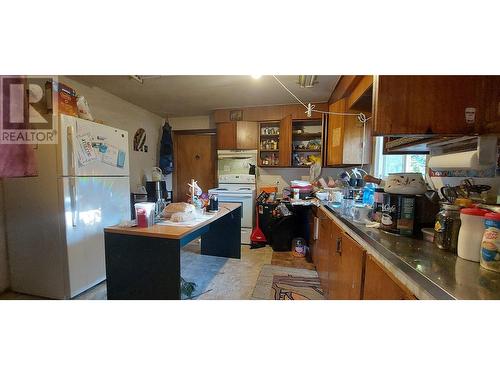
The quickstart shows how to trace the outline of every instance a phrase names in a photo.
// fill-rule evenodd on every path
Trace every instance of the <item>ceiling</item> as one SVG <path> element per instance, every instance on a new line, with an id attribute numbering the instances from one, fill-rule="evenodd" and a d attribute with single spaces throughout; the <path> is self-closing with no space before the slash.
<path id="1" fill-rule="evenodd" d="M 144 76 L 143 85 L 128 76 L 68 76 L 73 79 L 90 86 L 96 86 L 121 98 L 146 109 L 161 116 L 180 116 L 203 115 L 209 114 L 213 109 L 285 104 L 296 103 L 295 99 L 271 76 L 263 76 L 259 79 L 255 79 L 248 75 L 229 75 L 225 76 L 209 75 L 202 76 L 186 75 Z M 304 102 L 327 102 L 340 76 L 324 76 L 318 76 L 318 83 L 311 88 L 302 88 L 297 84 L 298 76 L 277 76 L 281 81 L 297 96 Z"/>

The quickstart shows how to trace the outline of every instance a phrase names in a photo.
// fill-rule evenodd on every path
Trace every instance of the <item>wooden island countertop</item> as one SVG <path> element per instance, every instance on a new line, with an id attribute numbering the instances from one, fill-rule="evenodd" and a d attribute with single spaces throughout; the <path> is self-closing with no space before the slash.
<path id="1" fill-rule="evenodd" d="M 150 227 L 145 228 L 141 227 L 121 227 L 117 226 L 107 227 L 104 230 L 105 233 L 113 233 L 137 236 L 141 236 L 171 239 L 180 239 L 202 227 L 205 226 L 227 214 L 235 210 L 241 206 L 239 203 L 220 203 L 218 212 L 214 214 L 211 218 L 194 226 L 178 226 L 160 225 L 156 224 Z"/>

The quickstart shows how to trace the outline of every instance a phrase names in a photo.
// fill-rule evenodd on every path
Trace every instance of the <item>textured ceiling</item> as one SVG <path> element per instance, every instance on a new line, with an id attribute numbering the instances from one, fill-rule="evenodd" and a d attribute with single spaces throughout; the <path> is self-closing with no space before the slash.
<path id="1" fill-rule="evenodd" d="M 226 76 L 208 75 L 202 76 L 187 75 L 169 76 L 146 76 L 142 85 L 128 76 L 68 76 L 71 78 L 90 86 L 98 87 L 161 116 L 178 116 L 201 115 L 209 114 L 213 109 L 296 103 L 295 99 L 279 85 L 272 76 L 263 76 L 257 80 L 248 75 L 230 75 Z M 295 95 L 305 102 L 324 102 L 328 100 L 340 76 L 318 76 L 318 83 L 311 88 L 302 88 L 297 84 L 298 76 L 277 76 Z"/>

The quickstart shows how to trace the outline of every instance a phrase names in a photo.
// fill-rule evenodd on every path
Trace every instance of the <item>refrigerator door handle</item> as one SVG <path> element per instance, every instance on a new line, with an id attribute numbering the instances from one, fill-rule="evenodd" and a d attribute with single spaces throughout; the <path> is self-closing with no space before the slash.
<path id="1" fill-rule="evenodd" d="M 76 222 L 77 216 L 77 187 L 75 182 L 75 178 L 70 178 L 69 183 L 70 181 L 69 189 L 70 187 L 70 200 L 71 212 L 72 226 L 75 227 L 77 226 Z"/>
<path id="2" fill-rule="evenodd" d="M 69 175 L 70 175 L 74 176 L 76 172 L 76 162 L 74 152 L 74 133 L 73 128 L 70 124 L 67 129 L 67 139 L 68 149 Z"/>

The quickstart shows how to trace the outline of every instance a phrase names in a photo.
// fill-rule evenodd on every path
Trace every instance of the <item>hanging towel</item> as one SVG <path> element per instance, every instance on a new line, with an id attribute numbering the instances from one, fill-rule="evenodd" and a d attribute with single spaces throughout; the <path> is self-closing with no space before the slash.
<path id="1" fill-rule="evenodd" d="M 173 153 L 172 129 L 167 120 L 163 127 L 162 137 L 160 145 L 160 152 L 159 165 L 164 175 L 165 174 L 169 174 L 173 172 L 174 164 Z"/>
<path id="2" fill-rule="evenodd" d="M 5 177 L 18 177 L 37 176 L 37 171 L 36 162 L 33 147 L 31 144 L 12 144 L 6 143 L 0 140 L 0 178 Z M 2 99 L 2 105 L 0 109 L 12 105 L 10 102 L 9 90 L 4 90 L 0 95 Z M 13 82 L 25 85 L 26 87 L 26 79 L 23 77 L 15 77 L 11 76 L 9 78 L 11 83 Z M 19 128 L 26 128 L 26 123 L 19 123 Z M 3 113 L 0 112 L 0 120 L 3 125 Z M 26 97 L 24 105 L 27 109 L 27 99 Z M 7 78 L 6 76 L 0 76 L 0 79 Z M 23 102 L 18 104 L 22 106 Z M 25 116 L 25 122 L 27 121 Z"/>

